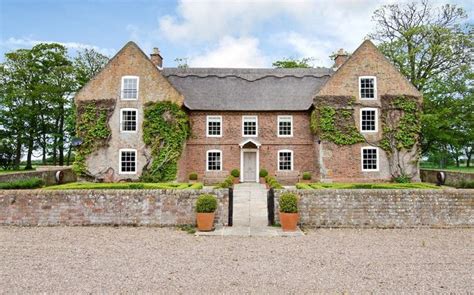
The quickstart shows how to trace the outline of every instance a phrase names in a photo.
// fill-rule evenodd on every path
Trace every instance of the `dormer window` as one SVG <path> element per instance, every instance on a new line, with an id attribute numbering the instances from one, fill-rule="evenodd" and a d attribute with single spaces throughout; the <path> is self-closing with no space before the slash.
<path id="1" fill-rule="evenodd" d="M 124 100 L 136 100 L 138 99 L 139 79 L 137 76 L 123 76 L 122 78 L 121 91 L 121 99 Z"/>
<path id="2" fill-rule="evenodd" d="M 375 100 L 377 97 L 377 92 L 376 77 L 372 76 L 361 76 L 363 77 L 359 77 L 359 91 L 360 99 L 363 100 Z"/>

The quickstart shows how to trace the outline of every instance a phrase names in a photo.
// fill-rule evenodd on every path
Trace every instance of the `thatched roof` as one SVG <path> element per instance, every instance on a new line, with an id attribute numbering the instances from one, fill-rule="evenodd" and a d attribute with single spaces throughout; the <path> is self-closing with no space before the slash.
<path id="1" fill-rule="evenodd" d="M 307 110 L 312 106 L 314 96 L 334 72 L 332 69 L 325 68 L 293 69 L 266 69 L 212 68 L 189 68 L 185 69 L 175 68 L 165 68 L 161 72 L 185 98 L 184 105 L 192 110 L 246 111 L 278 111 L 282 110 L 295 111 Z"/>

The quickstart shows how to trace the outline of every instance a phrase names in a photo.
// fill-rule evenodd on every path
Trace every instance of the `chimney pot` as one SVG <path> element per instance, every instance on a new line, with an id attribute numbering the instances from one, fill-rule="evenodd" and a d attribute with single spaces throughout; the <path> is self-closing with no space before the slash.
<path id="1" fill-rule="evenodd" d="M 154 64 L 160 69 L 162 69 L 163 65 L 163 59 L 160 53 L 159 48 L 155 47 L 154 49 L 153 47 L 153 53 L 150 54 L 150 58 L 153 63 Z"/>
<path id="2" fill-rule="evenodd" d="M 335 61 L 334 68 L 338 68 L 344 64 L 347 59 L 348 59 L 349 55 L 345 50 L 341 48 L 336 52 L 334 60 Z"/>

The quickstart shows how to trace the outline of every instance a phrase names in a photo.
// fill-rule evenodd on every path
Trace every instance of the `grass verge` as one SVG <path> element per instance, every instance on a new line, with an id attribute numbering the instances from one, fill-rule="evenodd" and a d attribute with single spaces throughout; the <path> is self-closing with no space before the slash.
<path id="1" fill-rule="evenodd" d="M 6 189 L 4 190 L 13 189 L 33 189 L 38 188 L 43 186 L 44 184 L 43 180 L 39 178 L 28 178 L 30 179 L 18 180 L 10 182 L 6 182 L 0 183 L 0 189 Z"/>

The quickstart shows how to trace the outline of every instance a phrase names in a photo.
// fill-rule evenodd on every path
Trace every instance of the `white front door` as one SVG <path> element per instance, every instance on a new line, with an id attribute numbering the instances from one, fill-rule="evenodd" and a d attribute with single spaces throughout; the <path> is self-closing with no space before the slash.
<path id="1" fill-rule="evenodd" d="M 243 155 L 243 173 L 244 179 L 243 177 L 244 182 L 256 182 L 257 165 L 256 156 L 257 152 L 244 152 Z"/>

